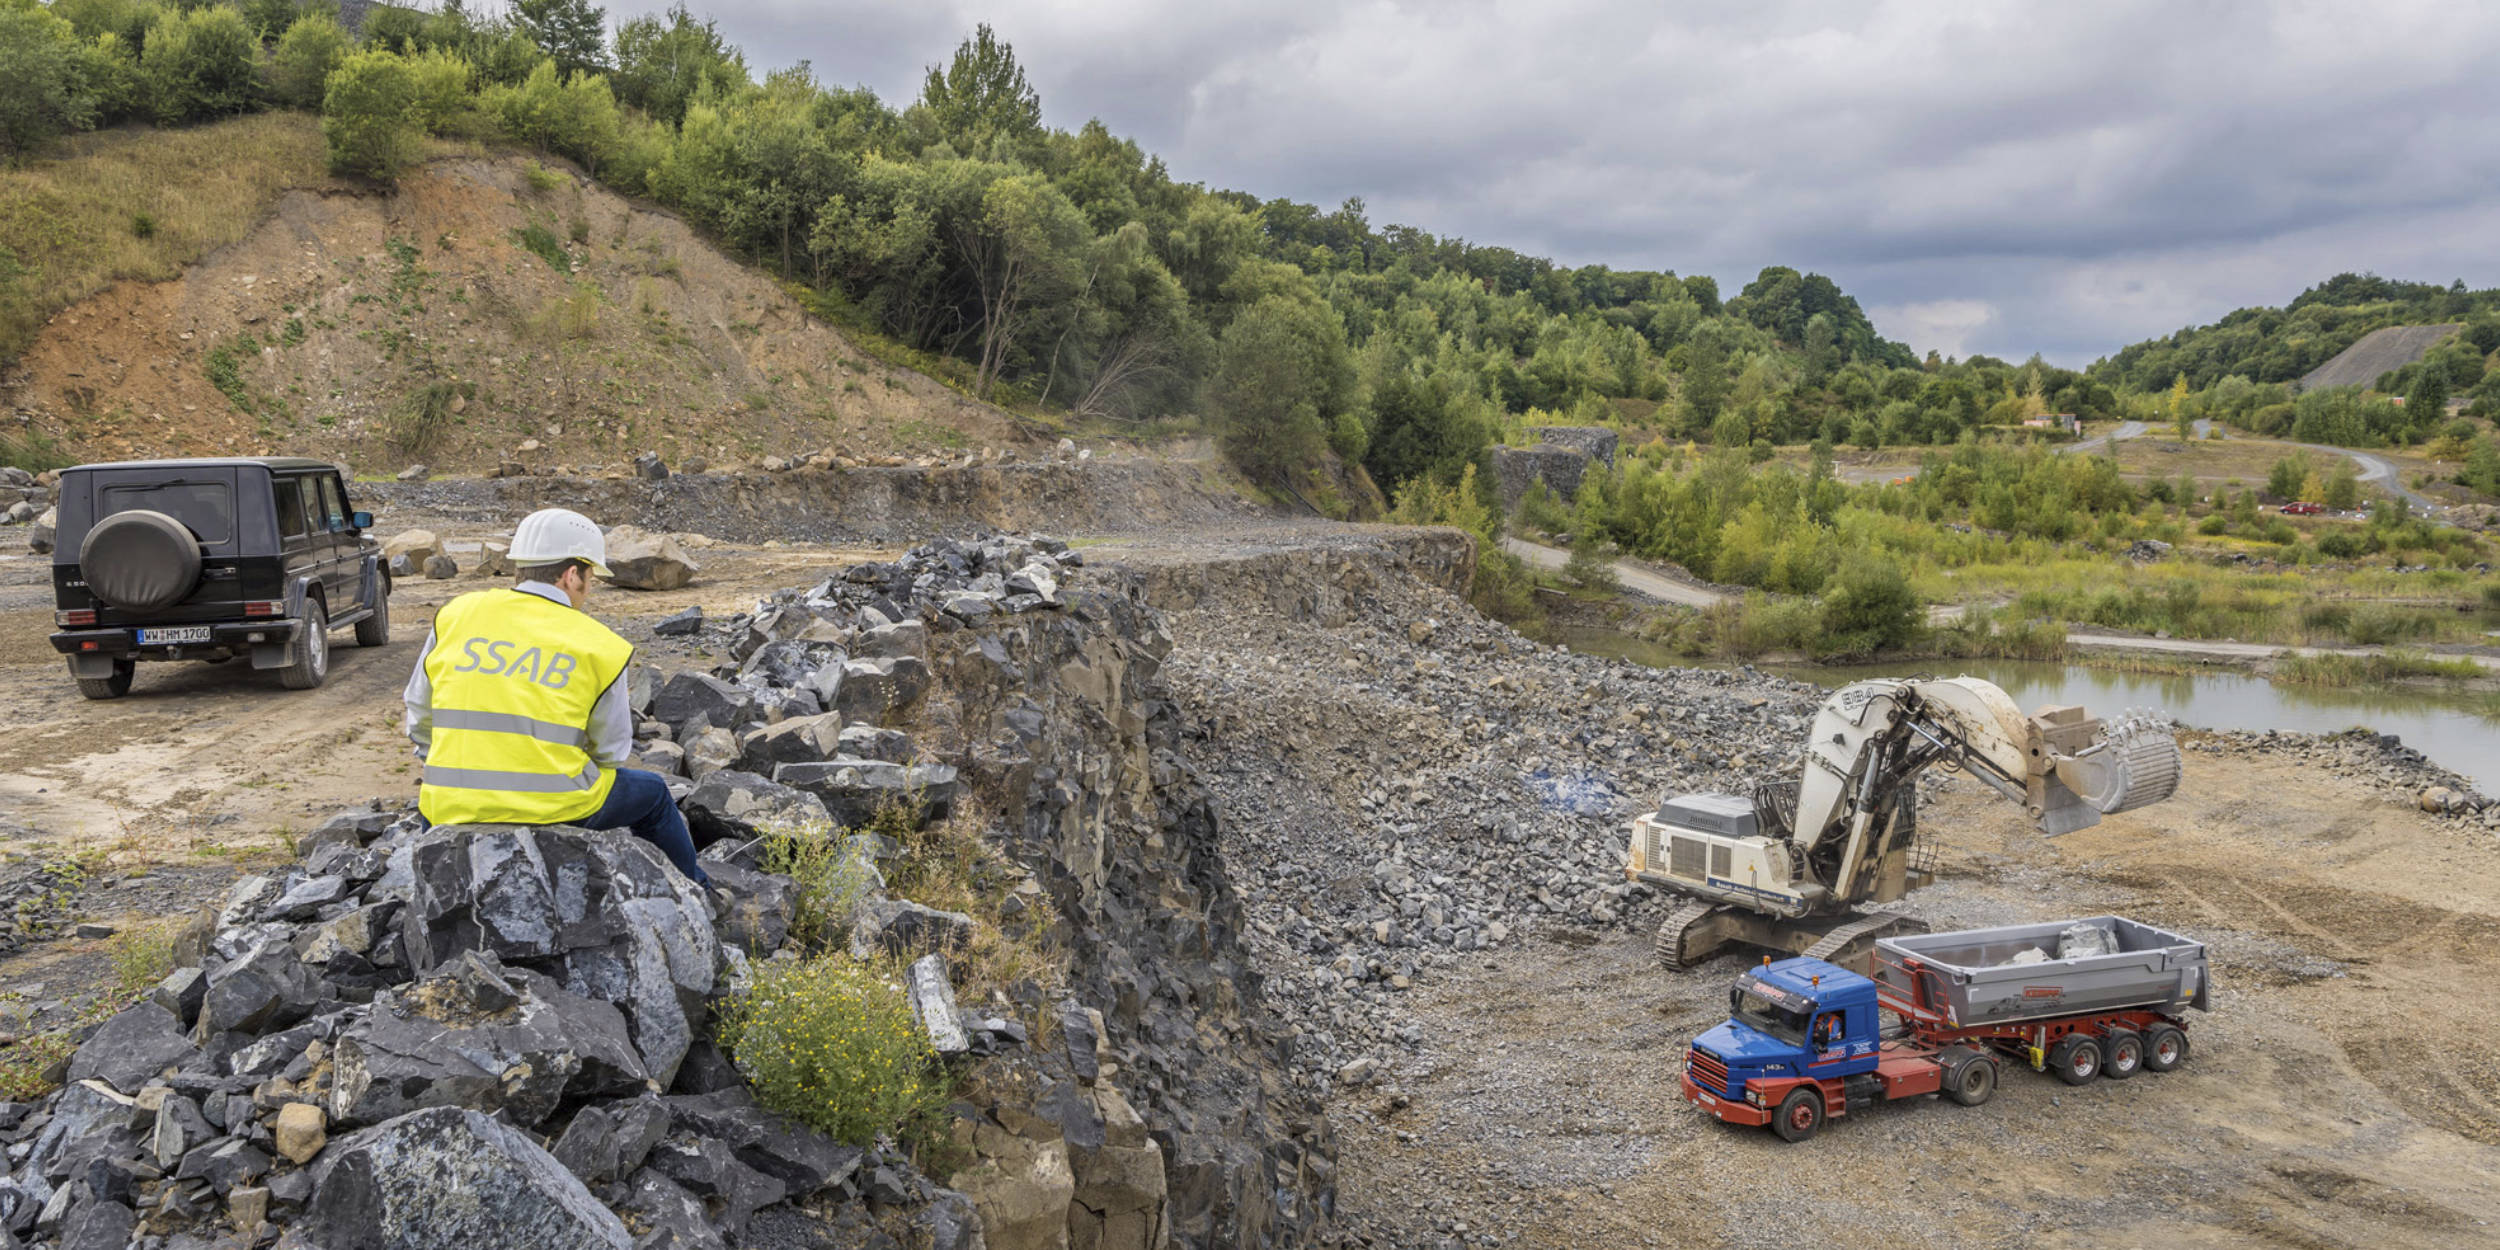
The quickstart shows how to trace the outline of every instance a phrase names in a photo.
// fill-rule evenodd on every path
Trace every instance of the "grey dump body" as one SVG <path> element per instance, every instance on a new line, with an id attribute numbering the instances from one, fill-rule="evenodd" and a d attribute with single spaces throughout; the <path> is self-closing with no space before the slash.
<path id="1" fill-rule="evenodd" d="M 1890 937 L 1878 940 L 1874 962 L 1875 978 L 1892 994 L 1945 1014 L 1952 1024 L 1967 1027 L 2108 1011 L 2146 1010 L 2175 1013 L 2188 1007 L 2207 1011 L 2208 983 L 2205 946 L 2185 937 L 2122 917 L 2103 916 L 2032 924 Z M 2109 938 L 2115 953 L 2056 958 L 2062 933 L 2076 925 L 2091 925 Z M 1903 960 L 1915 960 L 1928 970 L 1923 991 L 1903 968 Z M 2036 949 L 2051 954 L 2045 961 L 2012 963 L 2020 953 Z"/>

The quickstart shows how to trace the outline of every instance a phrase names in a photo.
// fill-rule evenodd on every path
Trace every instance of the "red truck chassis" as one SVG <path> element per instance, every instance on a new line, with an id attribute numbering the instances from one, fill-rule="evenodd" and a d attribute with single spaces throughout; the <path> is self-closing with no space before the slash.
<path id="1" fill-rule="evenodd" d="M 1780 1114 L 1791 1091 L 1807 1084 L 1821 1087 L 1823 1117 L 1840 1117 L 1874 1102 L 1951 1092 L 1957 1100 L 1973 1106 L 1994 1093 L 1995 1071 L 1983 1075 L 1984 1086 L 1975 1092 L 1961 1080 L 1963 1066 L 1975 1062 L 1996 1066 L 1995 1053 L 2018 1058 L 2037 1071 L 2057 1066 L 2061 1078 L 2078 1085 L 2104 1073 L 2121 1080 L 2148 1066 L 2165 1072 L 2186 1056 L 2185 1036 L 2177 1019 L 2156 1011 L 2130 1010 L 2043 1017 L 1998 1024 L 1957 1025 L 1929 1004 L 1926 969 L 1916 960 L 1878 960 L 1903 971 L 1916 989 L 1916 1001 L 1904 998 L 1879 981 L 1878 1004 L 1904 1021 L 1908 1036 L 1882 1044 L 1875 1071 L 1848 1077 L 1761 1077 L 1748 1082 L 1746 1102 L 1715 1096 L 1694 1081 L 1696 1067 L 1719 1088 L 1725 1088 L 1725 1066 L 1701 1052 L 1690 1052 L 1681 1088 L 1687 1101 L 1728 1123 L 1767 1126 Z M 2079 1071 L 2052 1055 L 2072 1055 L 2060 1043 L 2077 1034 L 2097 1042 L 2094 1062 Z M 2098 1058 L 2129 1037 L 2138 1048 L 2132 1061 L 2104 1065 Z M 1796 1126 L 1810 1134 L 1813 1124 Z"/>

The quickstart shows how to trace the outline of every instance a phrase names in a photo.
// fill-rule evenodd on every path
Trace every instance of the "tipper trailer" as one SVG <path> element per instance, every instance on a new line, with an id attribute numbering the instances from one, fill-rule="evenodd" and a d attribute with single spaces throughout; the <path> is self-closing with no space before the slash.
<path id="1" fill-rule="evenodd" d="M 1731 1018 L 1694 1039 L 1681 1086 L 1687 1100 L 1725 1122 L 1768 1126 L 1789 1142 L 1810 1138 L 1825 1121 L 1885 1101 L 1939 1093 L 1965 1106 L 1985 1103 L 1996 1091 L 2001 1065 L 2010 1056 L 2077 1086 L 2100 1077 L 2126 1079 L 2145 1069 L 2167 1073 L 2188 1057 L 2183 1011 L 2209 1009 L 2205 947 L 2189 939 L 2118 916 L 1884 938 L 1875 945 L 1872 979 L 1809 956 L 1769 962 L 1740 976 L 1730 992 Z M 1901 1023 L 1887 1036 L 1880 1020 L 1888 1012 Z"/>

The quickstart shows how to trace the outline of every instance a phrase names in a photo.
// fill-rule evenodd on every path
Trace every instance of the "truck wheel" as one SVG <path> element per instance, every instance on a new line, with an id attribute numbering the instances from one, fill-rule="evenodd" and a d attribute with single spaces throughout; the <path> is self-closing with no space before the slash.
<path id="1" fill-rule="evenodd" d="M 1977 1106 L 1990 1101 L 1997 1087 L 1998 1067 L 1994 1060 L 1984 1057 L 1975 1057 L 1967 1060 L 1947 1074 L 1946 1093 L 1955 1103 L 1964 1106 Z"/>
<path id="2" fill-rule="evenodd" d="M 91 700 L 106 700 L 121 697 L 131 689 L 135 673 L 135 662 L 130 660 L 118 660 L 113 663 L 112 674 L 103 678 L 76 678 L 82 696 Z"/>
<path id="3" fill-rule="evenodd" d="M 324 606 L 319 598 L 308 598 L 305 603 L 303 630 L 294 661 L 280 671 L 281 682 L 286 689 L 303 690 L 317 688 L 326 678 L 329 657 L 328 638 L 328 620 Z"/>
<path id="4" fill-rule="evenodd" d="M 2148 1031 L 2144 1039 L 2143 1065 L 2148 1069 L 2161 1074 L 2172 1071 L 2185 1061 L 2189 1053 L 2189 1042 L 2184 1032 L 2174 1025 L 2161 1024 Z"/>
<path id="5" fill-rule="evenodd" d="M 1811 1138 L 1819 1128 L 1825 1116 L 1824 1098 L 1820 1089 L 1812 1086 L 1802 1086 L 1792 1090 L 1780 1105 L 1772 1122 L 1773 1129 L 1787 1142 L 1801 1142 Z"/>
<path id="6" fill-rule="evenodd" d="M 389 643 L 391 629 L 389 612 L 390 582 L 387 573 L 376 573 L 378 592 L 371 614 L 356 624 L 354 637 L 359 647 L 377 647 Z"/>
<path id="7" fill-rule="evenodd" d="M 2103 1039 L 2105 1058 L 2104 1076 L 2112 1080 L 2123 1080 L 2131 1077 L 2144 1068 L 2145 1048 L 2143 1036 L 2131 1030 L 2113 1029 Z"/>
<path id="8" fill-rule="evenodd" d="M 2101 1074 L 2105 1062 L 2102 1047 L 2096 1039 L 2079 1034 L 2070 1034 L 2052 1047 L 2047 1057 L 2049 1066 L 2061 1080 L 2070 1085 L 2079 1086 L 2089 1083 Z"/>

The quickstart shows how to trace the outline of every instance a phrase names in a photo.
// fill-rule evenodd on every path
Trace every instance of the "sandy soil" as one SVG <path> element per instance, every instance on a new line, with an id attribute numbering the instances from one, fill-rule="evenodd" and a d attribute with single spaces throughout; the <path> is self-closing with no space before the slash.
<path id="1" fill-rule="evenodd" d="M 34 832 L 0 847 L 0 853 L 23 856 L 103 850 L 117 866 L 280 849 L 331 813 L 378 797 L 398 799 L 415 791 L 415 764 L 400 731 L 399 694 L 437 608 L 457 594 L 491 584 L 478 577 L 401 581 L 393 596 L 393 641 L 379 650 L 356 647 L 345 630 L 333 634 L 332 673 L 320 689 L 292 693 L 244 663 L 142 665 L 131 695 L 101 704 L 82 699 L 49 644 L 51 597 L 48 565 L 42 557 L 0 556 L 0 706 L 9 709 L 9 731 L 0 735 L 0 806 L 9 822 Z M 765 591 L 806 581 L 825 565 L 885 555 L 867 550 L 712 547 L 692 552 L 705 571 L 692 586 L 668 593 L 602 589 L 591 604 L 593 612 L 637 642 L 647 639 L 650 623 L 693 604 L 715 615 L 745 610 Z M 436 528 L 458 557 L 486 533 L 453 526 Z"/>
<path id="2" fill-rule="evenodd" d="M 1944 832 L 1943 882 L 1908 904 L 1940 929 L 2115 911 L 2208 941 L 2217 984 L 2213 1013 L 2191 1021 L 2192 1057 L 2180 1072 L 2075 1088 L 2014 1068 L 1994 1102 L 1974 1109 L 1926 1098 L 1831 1123 L 1816 1140 L 1792 1147 L 1763 1130 L 1723 1126 L 1682 1103 L 1675 1086 L 1688 1039 L 1724 1016 L 1724 991 L 1742 956 L 1671 974 L 1651 963 L 1646 937 L 1508 953 L 1423 997 L 1439 1040 L 1423 1070 L 1401 1075 L 1409 1107 L 1346 1113 L 1347 1210 L 1424 1184 L 1474 1199 L 1497 1228 L 1527 1215 L 1521 1242 L 1532 1246 L 1651 1245 L 2450 1247 L 2493 1243 L 2500 1221 L 2500 1008 L 2483 989 L 2500 969 L 2500 849 L 2487 834 L 2432 820 L 2280 759 L 2193 752 L 2179 799 L 2052 842 L 2033 835 L 2014 810 L 1967 780 L 1951 782 L 1923 825 Z"/>
<path id="3" fill-rule="evenodd" d="M 2181 1072 L 2076 1088 L 2018 1069 L 1984 1108 L 1921 1100 L 1838 1121 L 1803 1146 L 1711 1121 L 1675 1093 L 1686 1042 L 1720 1017 L 1738 955 L 1678 974 L 1652 963 L 1645 933 L 1510 949 L 1415 989 L 1429 1038 L 1422 1060 L 1332 1109 L 1341 1145 L 1342 1209 L 1397 1225 L 1540 1247 L 1679 1245 L 2447 1247 L 2491 1244 L 2500 1228 L 2500 999 L 2500 844 L 2475 828 L 2437 822 L 2284 756 L 2197 751 L 2179 799 L 2052 842 L 2033 835 L 2014 810 L 1968 781 L 1948 782 L 1923 825 L 1939 834 L 1943 882 L 1907 904 L 1939 929 L 2113 911 L 2183 930 L 2211 944 L 2218 987 L 2212 1014 L 2192 1021 L 2193 1056 Z M 148 666 L 127 700 L 85 703 L 42 641 L 50 597 L 40 561 L 0 558 L 0 809 L 31 832 L 10 854 L 100 849 L 114 874 L 148 867 L 197 887 L 148 905 L 172 911 L 212 898 L 223 877 L 190 866 L 266 856 L 333 809 L 414 786 L 395 697 L 433 608 L 479 579 L 403 585 L 390 647 L 339 646 L 328 685 L 298 694 L 237 666 Z M 592 608 L 631 637 L 691 602 L 721 614 L 867 551 L 711 547 L 696 585 L 663 595 L 605 591 Z M 0 963 L 0 981 L 53 978 L 48 961 L 96 952 L 57 944 Z M 1417 1193 L 1436 1195 L 1435 1214 L 1415 1215 Z M 449 527 L 454 544 L 484 534 Z"/>

